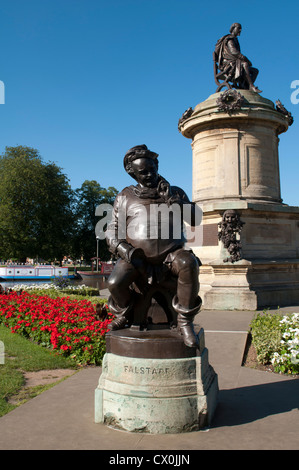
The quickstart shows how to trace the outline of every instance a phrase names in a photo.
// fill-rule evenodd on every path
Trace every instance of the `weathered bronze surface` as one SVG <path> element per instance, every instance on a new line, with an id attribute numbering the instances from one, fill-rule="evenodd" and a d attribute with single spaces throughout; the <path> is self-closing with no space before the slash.
<path id="1" fill-rule="evenodd" d="M 242 246 L 241 241 L 237 239 L 236 234 L 240 235 L 244 222 L 241 221 L 238 213 L 234 210 L 226 210 L 222 216 L 222 220 L 219 224 L 220 230 L 218 233 L 218 237 L 228 251 L 230 256 L 224 259 L 224 262 L 231 262 L 233 263 L 242 259 Z"/>
<path id="2" fill-rule="evenodd" d="M 203 328 L 193 332 L 196 336 L 198 345 L 197 347 L 186 347 L 183 340 L 182 336 L 172 329 L 158 329 L 138 331 L 126 328 L 121 330 L 111 331 L 106 334 L 106 352 L 121 356 L 139 358 L 179 358 L 194 357 L 202 352 L 204 345 L 204 337 Z"/>
<path id="3" fill-rule="evenodd" d="M 112 221 L 106 232 L 106 238 L 110 251 L 119 258 L 115 267 L 107 282 L 110 295 L 108 303 L 110 310 L 117 318 L 110 324 L 113 330 L 128 328 L 139 330 L 150 327 L 152 320 L 148 313 L 154 299 L 163 310 L 167 324 L 178 328 L 178 332 L 182 334 L 186 346 L 193 348 L 198 344 L 193 329 L 193 321 L 195 314 L 199 312 L 201 305 L 201 300 L 199 296 L 199 260 L 190 249 L 185 249 L 185 239 L 183 231 L 183 205 L 188 204 L 191 208 L 191 227 L 195 222 L 196 205 L 190 201 L 184 191 L 180 187 L 170 185 L 158 172 L 158 154 L 149 150 L 146 145 L 139 145 L 129 150 L 124 157 L 124 165 L 126 172 L 137 181 L 137 185 L 124 188 L 115 199 Z M 179 209 L 180 221 L 170 212 L 166 223 L 163 217 L 153 218 L 151 214 L 162 205 Z M 168 233 L 166 237 L 162 229 L 167 222 Z"/>
<path id="4" fill-rule="evenodd" d="M 247 89 L 258 93 L 262 93 L 254 84 L 255 81 L 259 72 L 257 68 L 252 67 L 251 61 L 245 56 L 241 52 L 238 36 L 241 34 L 242 28 L 239 23 L 234 23 L 230 29 L 230 33 L 222 37 L 217 41 L 213 55 L 214 67 L 214 78 L 218 87 L 216 91 L 217 93 L 224 87 L 230 88 Z"/>
<path id="5" fill-rule="evenodd" d="M 286 117 L 288 121 L 288 123 L 291 127 L 292 123 L 293 125 L 294 119 L 292 115 L 291 112 L 289 112 L 281 102 L 282 101 L 278 100 L 274 103 L 276 104 L 276 109 L 277 111 L 285 116 L 287 116 Z"/>
<path id="6" fill-rule="evenodd" d="M 218 106 L 219 111 L 223 111 L 228 113 L 230 115 L 234 112 L 240 110 L 245 101 L 244 97 L 238 92 L 237 91 L 233 89 L 229 89 L 222 93 L 219 97 L 216 102 Z"/>
<path id="7" fill-rule="evenodd" d="M 181 128 L 181 127 L 185 120 L 192 116 L 192 115 L 194 111 L 192 107 L 189 107 L 183 114 L 179 120 L 178 123 L 178 129 L 180 132 Z"/>

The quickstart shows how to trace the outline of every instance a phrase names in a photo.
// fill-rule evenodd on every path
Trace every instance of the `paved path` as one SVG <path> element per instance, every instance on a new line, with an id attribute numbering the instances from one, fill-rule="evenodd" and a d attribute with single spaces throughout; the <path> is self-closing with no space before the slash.
<path id="1" fill-rule="evenodd" d="M 211 427 L 201 431 L 176 435 L 159 435 L 137 434 L 114 430 L 104 425 L 94 423 L 94 393 L 101 371 L 98 367 L 86 368 L 4 416 L 0 420 L 0 450 L 32 449 L 55 450 L 104 450 L 113 452 L 119 450 L 135 452 L 149 450 L 159 451 L 228 450 L 283 450 L 299 448 L 299 379 L 241 367 L 242 358 L 249 324 L 254 312 L 229 312 L 203 311 L 198 316 L 198 320 L 205 330 L 206 345 L 209 351 L 209 360 L 218 375 L 219 385 L 219 402 Z M 280 311 L 292 312 L 299 311 L 299 307 L 290 307 Z"/>

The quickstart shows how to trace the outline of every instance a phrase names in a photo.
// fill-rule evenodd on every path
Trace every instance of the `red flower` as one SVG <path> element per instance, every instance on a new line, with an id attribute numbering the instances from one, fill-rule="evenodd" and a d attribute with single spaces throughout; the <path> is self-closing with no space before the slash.
<path id="1" fill-rule="evenodd" d="M 89 353 L 95 363 L 99 359 L 100 361 L 105 349 L 104 337 L 109 325 L 113 318 L 112 316 L 103 322 L 99 321 L 95 319 L 95 307 L 90 301 L 84 300 L 80 301 L 72 300 L 68 297 L 53 299 L 47 296 L 30 295 L 25 292 L 19 295 L 15 291 L 7 295 L 0 295 L 0 322 L 11 329 L 11 331 L 32 336 L 33 340 L 47 345 L 51 345 L 53 349 L 61 350 L 65 353 L 75 348 L 75 352 L 71 356 L 80 362 L 83 353 L 84 351 L 84 361 L 88 361 L 87 357 Z M 87 347 L 85 343 L 89 343 Z"/>

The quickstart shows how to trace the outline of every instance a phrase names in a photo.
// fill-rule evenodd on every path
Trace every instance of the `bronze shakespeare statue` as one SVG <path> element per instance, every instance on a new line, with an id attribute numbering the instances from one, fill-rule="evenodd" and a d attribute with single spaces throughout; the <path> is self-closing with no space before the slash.
<path id="1" fill-rule="evenodd" d="M 214 64 L 214 76 L 216 84 L 218 85 L 217 92 L 221 90 L 221 88 L 225 86 L 228 88 L 246 89 L 258 93 L 262 92 L 254 84 L 255 81 L 259 72 L 256 68 L 252 67 L 252 64 L 248 58 L 241 53 L 238 37 L 241 34 L 242 28 L 239 23 L 234 23 L 230 29 L 230 34 L 228 34 L 219 39 L 216 44 L 213 56 Z M 221 83 L 220 80 L 224 80 Z"/>
<path id="2" fill-rule="evenodd" d="M 111 324 L 111 330 L 117 330 L 134 326 L 134 321 L 148 329 L 147 312 L 153 298 L 159 304 L 170 318 L 171 327 L 177 328 L 182 335 L 186 346 L 197 347 L 197 341 L 193 326 L 194 316 L 200 311 L 201 301 L 199 295 L 199 268 L 200 262 L 191 249 L 185 247 L 182 216 L 179 221 L 170 210 L 160 217 L 153 216 L 162 205 L 167 208 L 177 207 L 181 210 L 185 205 L 189 205 L 193 225 L 197 206 L 188 199 L 184 191 L 178 187 L 170 185 L 158 172 L 158 154 L 149 150 L 146 145 L 139 145 L 129 149 L 124 158 L 124 167 L 127 173 L 135 179 L 137 184 L 126 187 L 117 196 L 114 205 L 112 219 L 106 231 L 106 238 L 110 251 L 119 257 L 115 267 L 108 280 L 108 288 L 110 292 L 108 303 L 110 311 L 117 316 Z M 168 224 L 166 235 L 160 232 L 163 225 Z"/>

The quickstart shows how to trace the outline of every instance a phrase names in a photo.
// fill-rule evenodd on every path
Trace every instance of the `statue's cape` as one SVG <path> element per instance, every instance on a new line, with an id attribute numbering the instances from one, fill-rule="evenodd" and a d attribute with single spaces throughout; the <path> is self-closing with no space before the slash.
<path id="1" fill-rule="evenodd" d="M 223 48 L 226 41 L 228 39 L 234 37 L 230 34 L 226 34 L 228 35 L 225 35 L 218 40 L 215 46 L 215 50 L 216 60 L 219 62 L 221 60 L 223 53 Z"/>
<path id="2" fill-rule="evenodd" d="M 225 46 L 228 40 L 232 39 L 233 40 L 237 39 L 231 34 L 227 34 L 219 39 L 216 44 L 215 49 L 215 59 L 218 64 L 219 69 L 221 70 L 223 69 L 224 51 Z M 230 60 L 234 67 L 235 71 L 234 76 L 235 74 L 235 79 L 239 77 L 241 73 L 241 67 L 240 60 L 226 50 L 225 53 L 226 57 L 225 58 L 226 60 Z"/>

